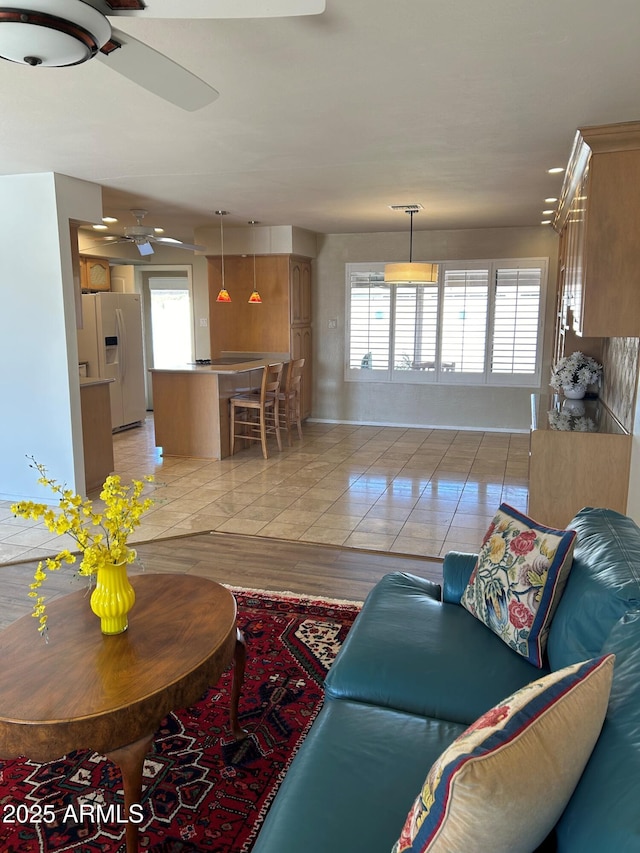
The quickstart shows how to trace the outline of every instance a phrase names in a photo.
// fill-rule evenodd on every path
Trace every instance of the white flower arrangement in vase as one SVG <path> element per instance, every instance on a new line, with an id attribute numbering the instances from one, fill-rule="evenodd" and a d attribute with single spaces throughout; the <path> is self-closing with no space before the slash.
<path id="1" fill-rule="evenodd" d="M 586 391 L 587 386 L 600 382 L 603 368 L 596 360 L 577 350 L 570 355 L 559 360 L 552 372 L 550 385 L 554 390 L 568 389 L 581 385 Z"/>

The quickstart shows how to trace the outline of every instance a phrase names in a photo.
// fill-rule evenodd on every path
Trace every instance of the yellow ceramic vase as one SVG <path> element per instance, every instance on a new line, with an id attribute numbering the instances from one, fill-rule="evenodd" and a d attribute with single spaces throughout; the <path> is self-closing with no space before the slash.
<path id="1" fill-rule="evenodd" d="M 101 619 L 101 630 L 103 634 L 109 635 L 118 634 L 126 631 L 128 624 L 128 613 L 132 608 L 135 601 L 135 592 L 128 579 L 126 562 L 118 564 L 106 564 L 98 569 L 96 580 L 96 586 L 91 596 L 90 602 L 91 610 Z"/>

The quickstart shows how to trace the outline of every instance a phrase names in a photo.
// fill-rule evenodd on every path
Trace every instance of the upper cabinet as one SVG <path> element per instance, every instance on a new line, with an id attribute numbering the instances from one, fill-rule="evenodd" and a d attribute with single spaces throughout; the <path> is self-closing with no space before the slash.
<path id="1" fill-rule="evenodd" d="M 111 288 L 109 260 L 105 258 L 80 256 L 80 268 L 81 286 L 82 290 L 93 291 L 109 291 Z"/>
<path id="2" fill-rule="evenodd" d="M 291 256 L 290 261 L 291 312 L 291 325 L 310 325 L 311 321 L 311 263 L 308 259 Z"/>
<path id="3" fill-rule="evenodd" d="M 553 226 L 561 234 L 559 282 L 559 323 L 583 337 L 631 337 L 640 335 L 640 165 L 640 121 L 580 129 L 577 133 L 566 173 L 560 203 Z"/>

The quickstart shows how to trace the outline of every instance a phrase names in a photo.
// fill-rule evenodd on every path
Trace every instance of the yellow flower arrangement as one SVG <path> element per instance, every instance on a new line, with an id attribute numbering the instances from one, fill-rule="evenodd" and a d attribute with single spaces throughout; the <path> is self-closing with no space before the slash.
<path id="1" fill-rule="evenodd" d="M 82 556 L 78 574 L 85 576 L 95 575 L 99 568 L 107 564 L 132 563 L 136 557 L 136 552 L 127 545 L 128 537 L 140 523 L 141 516 L 154 504 L 154 499 L 142 496 L 146 482 L 153 482 L 154 477 L 149 475 L 140 480 L 134 480 L 128 485 L 123 485 L 119 475 L 111 475 L 106 478 L 99 496 L 105 505 L 104 512 L 95 512 L 91 499 L 84 499 L 48 476 L 45 466 L 32 459 L 32 466 L 41 474 L 37 482 L 48 487 L 58 496 L 58 514 L 49 505 L 28 501 L 16 502 L 10 508 L 15 515 L 28 519 L 38 520 L 42 518 L 48 530 L 59 535 L 68 534 L 75 541 Z M 45 598 L 39 591 L 47 576 L 47 571 L 58 571 L 63 565 L 76 563 L 76 555 L 67 549 L 63 549 L 55 556 L 39 562 L 28 595 L 35 599 L 32 615 L 39 620 L 39 631 L 46 635 L 47 621 Z"/>

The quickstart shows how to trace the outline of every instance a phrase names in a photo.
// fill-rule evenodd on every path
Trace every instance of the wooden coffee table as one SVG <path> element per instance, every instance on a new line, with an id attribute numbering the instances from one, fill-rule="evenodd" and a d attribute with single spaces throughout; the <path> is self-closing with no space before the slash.
<path id="1" fill-rule="evenodd" d="M 88 592 L 81 590 L 49 603 L 50 643 L 46 643 L 38 636 L 36 622 L 29 614 L 0 632 L 0 758 L 9 759 L 24 756 L 39 762 L 52 761 L 76 749 L 90 749 L 111 759 L 121 768 L 126 818 L 132 805 L 141 802 L 143 763 L 159 724 L 169 711 L 193 705 L 220 677 L 223 671 L 235 660 L 229 727 L 238 739 L 245 735 L 238 723 L 238 702 L 244 671 L 246 651 L 243 637 L 236 625 L 236 601 L 227 588 L 207 579 L 180 574 L 144 574 L 130 577 L 137 596 L 126 633 L 113 636 L 102 635 L 97 617 L 90 611 Z M 138 852 L 138 825 L 128 820 L 126 828 L 126 853 Z"/>

